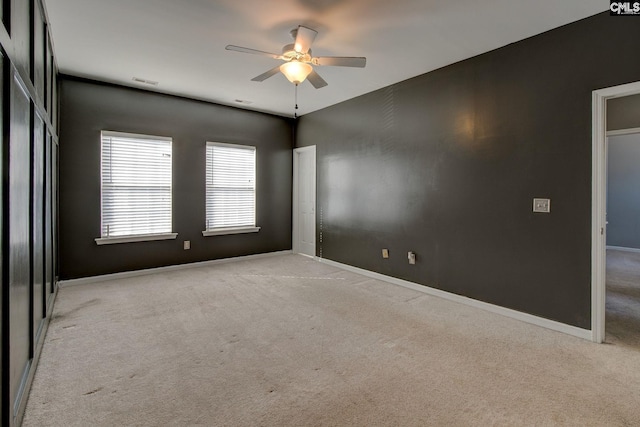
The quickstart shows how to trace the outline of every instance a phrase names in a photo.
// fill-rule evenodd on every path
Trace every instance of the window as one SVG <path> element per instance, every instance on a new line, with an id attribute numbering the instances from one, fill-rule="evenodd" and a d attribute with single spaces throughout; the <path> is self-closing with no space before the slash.
<path id="1" fill-rule="evenodd" d="M 239 145 L 208 142 L 206 148 L 206 228 L 202 235 L 212 235 L 256 232 L 260 229 L 255 225 L 256 210 L 255 195 L 256 153 L 255 147 Z"/>
<path id="2" fill-rule="evenodd" d="M 177 234 L 171 233 L 172 223 L 172 192 L 171 187 L 172 179 L 171 138 L 119 133 L 103 131 L 101 137 L 102 150 L 101 171 L 101 238 L 95 240 L 99 244 L 152 240 L 158 240 L 175 238 Z"/>

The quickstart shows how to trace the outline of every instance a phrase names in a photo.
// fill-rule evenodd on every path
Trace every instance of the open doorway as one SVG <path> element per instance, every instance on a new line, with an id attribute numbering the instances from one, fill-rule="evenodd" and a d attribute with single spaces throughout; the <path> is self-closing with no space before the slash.
<path id="1" fill-rule="evenodd" d="M 640 348 L 640 166 L 640 99 L 640 94 L 606 100 L 607 162 L 607 199 L 606 267 L 605 342 L 619 344 Z"/>
<path id="2" fill-rule="evenodd" d="M 640 328 L 640 220 L 635 226 L 636 218 L 640 216 L 640 200 L 637 201 L 638 215 L 634 216 L 635 200 L 629 201 L 635 188 L 629 186 L 637 167 L 630 168 L 631 153 L 637 153 L 640 161 L 640 140 L 635 146 L 635 133 L 640 138 L 640 82 L 593 91 L 593 123 L 592 252 L 592 339 L 596 342 L 620 342 L 626 345 L 640 346 L 640 336 L 637 332 Z M 633 241 L 636 227 L 638 234 L 638 245 Z M 640 181 L 633 186 L 640 188 Z M 636 176 L 640 180 L 640 172 Z"/>

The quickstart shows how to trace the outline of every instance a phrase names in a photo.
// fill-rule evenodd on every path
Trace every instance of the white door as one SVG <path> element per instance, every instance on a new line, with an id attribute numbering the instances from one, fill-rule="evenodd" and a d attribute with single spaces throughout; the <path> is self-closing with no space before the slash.
<path id="1" fill-rule="evenodd" d="M 294 149 L 293 163 L 293 225 L 292 236 L 293 240 L 292 244 L 294 252 L 311 256 L 316 256 L 316 231 L 315 233 L 316 218 L 316 146 L 311 146 L 302 148 Z"/>

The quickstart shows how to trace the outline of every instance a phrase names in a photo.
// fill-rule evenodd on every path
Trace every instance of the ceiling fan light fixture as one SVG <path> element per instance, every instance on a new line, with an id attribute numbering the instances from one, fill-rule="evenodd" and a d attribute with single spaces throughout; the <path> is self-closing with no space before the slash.
<path id="1" fill-rule="evenodd" d="M 302 62 L 294 60 L 283 64 L 279 67 L 281 72 L 285 75 L 288 80 L 296 85 L 302 83 L 313 70 L 312 66 L 307 63 Z"/>
<path id="2" fill-rule="evenodd" d="M 281 72 L 285 75 L 288 80 L 297 86 L 307 79 L 315 89 L 320 89 L 328 84 L 311 65 L 326 66 L 357 67 L 362 68 L 366 66 L 366 57 L 339 57 L 335 56 L 313 57 L 311 47 L 318 32 L 305 26 L 300 25 L 290 32 L 295 41 L 284 46 L 281 54 L 274 53 L 233 45 L 227 45 L 224 49 L 238 52 L 258 55 L 284 61 L 281 66 L 276 66 L 261 74 L 251 79 L 250 81 L 261 82 Z"/>

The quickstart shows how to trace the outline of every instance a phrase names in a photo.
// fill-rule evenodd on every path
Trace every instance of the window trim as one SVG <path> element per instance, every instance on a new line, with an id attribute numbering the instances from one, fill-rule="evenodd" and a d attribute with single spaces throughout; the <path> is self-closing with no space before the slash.
<path id="1" fill-rule="evenodd" d="M 157 234 L 145 234 L 125 236 L 116 237 L 112 237 L 96 238 L 94 239 L 97 245 L 99 245 L 139 242 L 150 241 L 167 240 L 176 239 L 179 233 L 161 233 Z"/>
<path id="2" fill-rule="evenodd" d="M 132 138 L 141 139 L 156 140 L 168 142 L 173 142 L 173 138 L 169 136 L 160 136 L 156 135 L 142 134 L 122 132 L 107 130 L 101 130 L 101 136 L 105 134 L 109 136 L 125 138 Z"/>
<path id="3" fill-rule="evenodd" d="M 100 208 L 100 237 L 94 239 L 97 245 L 102 245 L 139 242 L 152 241 L 169 240 L 176 239 L 179 234 L 174 232 L 138 234 L 122 236 L 106 237 L 102 237 L 102 218 L 103 214 L 102 197 L 103 186 L 102 177 L 102 169 L 100 173 L 100 197 L 101 201 Z M 134 138 L 170 142 L 173 152 L 173 138 L 174 137 L 113 131 L 104 129 L 100 131 L 100 143 L 102 152 L 102 142 L 104 135 L 111 137 Z M 171 169 L 172 180 L 171 181 L 171 218 L 172 216 L 171 227 L 173 231 L 173 163 Z M 102 157 L 99 164 L 102 168 Z"/>
<path id="4" fill-rule="evenodd" d="M 256 233 L 260 231 L 261 227 L 257 226 L 257 150 L 257 146 L 249 145 L 217 142 L 211 141 L 206 141 L 206 148 L 213 146 L 233 148 L 239 149 L 252 150 L 255 156 L 254 171 L 255 180 L 254 185 L 254 225 L 225 227 L 209 228 L 202 231 L 202 235 L 205 237 L 212 236 L 227 235 L 251 233 Z M 205 208 L 205 218 L 206 216 L 206 206 Z"/>
<path id="5" fill-rule="evenodd" d="M 254 233 L 259 231 L 262 227 L 253 227 L 247 226 L 249 227 L 231 227 L 219 228 L 207 230 L 202 231 L 202 235 L 205 237 L 209 236 L 226 235 L 235 234 Z"/>

